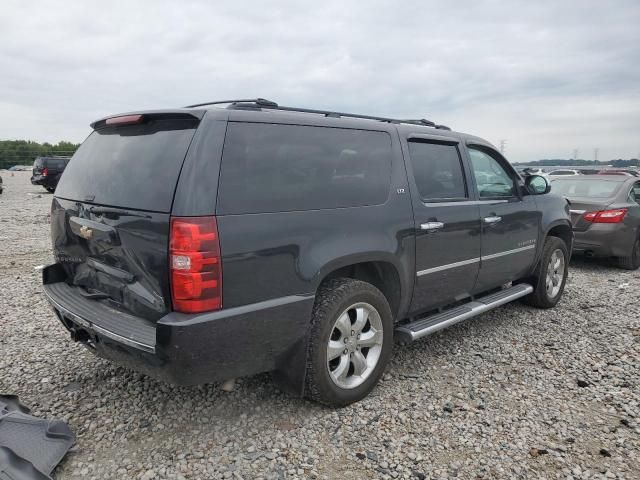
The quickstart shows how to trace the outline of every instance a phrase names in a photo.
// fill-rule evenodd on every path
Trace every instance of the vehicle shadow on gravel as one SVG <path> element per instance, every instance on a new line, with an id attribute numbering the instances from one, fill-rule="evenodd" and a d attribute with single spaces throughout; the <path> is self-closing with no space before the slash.
<path id="1" fill-rule="evenodd" d="M 570 268 L 575 268 L 584 271 L 592 271 L 596 272 L 598 271 L 602 272 L 606 270 L 608 272 L 628 272 L 617 267 L 615 259 L 609 258 L 595 258 L 582 255 L 573 255 L 570 264 Z"/>

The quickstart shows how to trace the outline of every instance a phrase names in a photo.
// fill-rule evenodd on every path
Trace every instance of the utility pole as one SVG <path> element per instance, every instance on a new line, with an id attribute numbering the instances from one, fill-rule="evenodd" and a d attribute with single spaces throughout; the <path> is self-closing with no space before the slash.
<path id="1" fill-rule="evenodd" d="M 501 141 L 500 139 L 500 153 L 504 155 L 506 147 L 507 140 L 506 139 L 502 139 Z"/>
<path id="2" fill-rule="evenodd" d="M 578 150 L 577 148 L 573 150 L 573 159 L 574 161 L 578 159 L 579 152 L 579 148 Z"/>
<path id="3" fill-rule="evenodd" d="M 595 148 L 594 151 L 594 160 L 597 161 L 598 161 L 599 148 Z"/>

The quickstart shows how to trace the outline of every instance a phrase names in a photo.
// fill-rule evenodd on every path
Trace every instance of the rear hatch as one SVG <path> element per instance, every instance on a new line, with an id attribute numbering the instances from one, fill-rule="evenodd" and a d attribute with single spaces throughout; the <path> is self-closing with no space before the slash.
<path id="1" fill-rule="evenodd" d="M 39 157 L 35 159 L 34 164 L 32 170 L 32 174 L 34 177 L 40 175 L 44 166 L 44 160 Z"/>
<path id="2" fill-rule="evenodd" d="M 54 256 L 66 274 L 66 283 L 77 289 L 78 294 L 116 309 L 150 320 L 157 320 L 169 310 L 171 297 L 169 284 L 168 247 L 171 209 L 176 186 L 185 157 L 201 116 L 196 112 L 153 113 L 115 117 L 93 123 L 94 131 L 81 146 L 70 161 L 58 185 L 52 205 L 51 228 Z"/>

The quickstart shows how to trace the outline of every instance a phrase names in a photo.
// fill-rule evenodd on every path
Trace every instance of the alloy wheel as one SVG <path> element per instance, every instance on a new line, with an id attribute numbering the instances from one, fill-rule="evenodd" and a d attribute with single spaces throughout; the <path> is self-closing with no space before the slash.
<path id="1" fill-rule="evenodd" d="M 333 326 L 327 346 L 327 367 L 331 379 L 340 388 L 349 389 L 358 387 L 370 376 L 378 363 L 382 349 L 383 341 L 383 324 L 379 313 L 373 306 L 367 303 L 360 302 L 349 307 L 340 314 Z"/>
<path id="2" fill-rule="evenodd" d="M 565 274 L 565 256 L 561 249 L 557 249 L 553 251 L 548 264 L 546 279 L 546 284 L 545 284 L 548 297 L 552 299 L 556 297 L 561 289 Z"/>

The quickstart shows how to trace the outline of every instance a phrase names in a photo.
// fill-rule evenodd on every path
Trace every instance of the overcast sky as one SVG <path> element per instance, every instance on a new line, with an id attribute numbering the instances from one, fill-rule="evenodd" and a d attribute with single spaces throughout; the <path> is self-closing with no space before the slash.
<path id="1" fill-rule="evenodd" d="M 82 141 L 90 131 L 88 124 L 101 116 L 130 110 L 179 106 L 208 100 L 262 96 L 282 104 L 412 118 L 427 118 L 482 137 L 496 144 L 506 138 L 506 156 L 512 161 L 571 157 L 577 147 L 581 158 L 592 159 L 598 147 L 600 159 L 637 157 L 640 153 L 640 1 L 473 1 L 469 2 L 385 1 L 244 2 L 180 1 L 131 1 L 33 2 L 2 0 L 0 38 L 0 139 L 29 139 L 41 142 Z"/>

